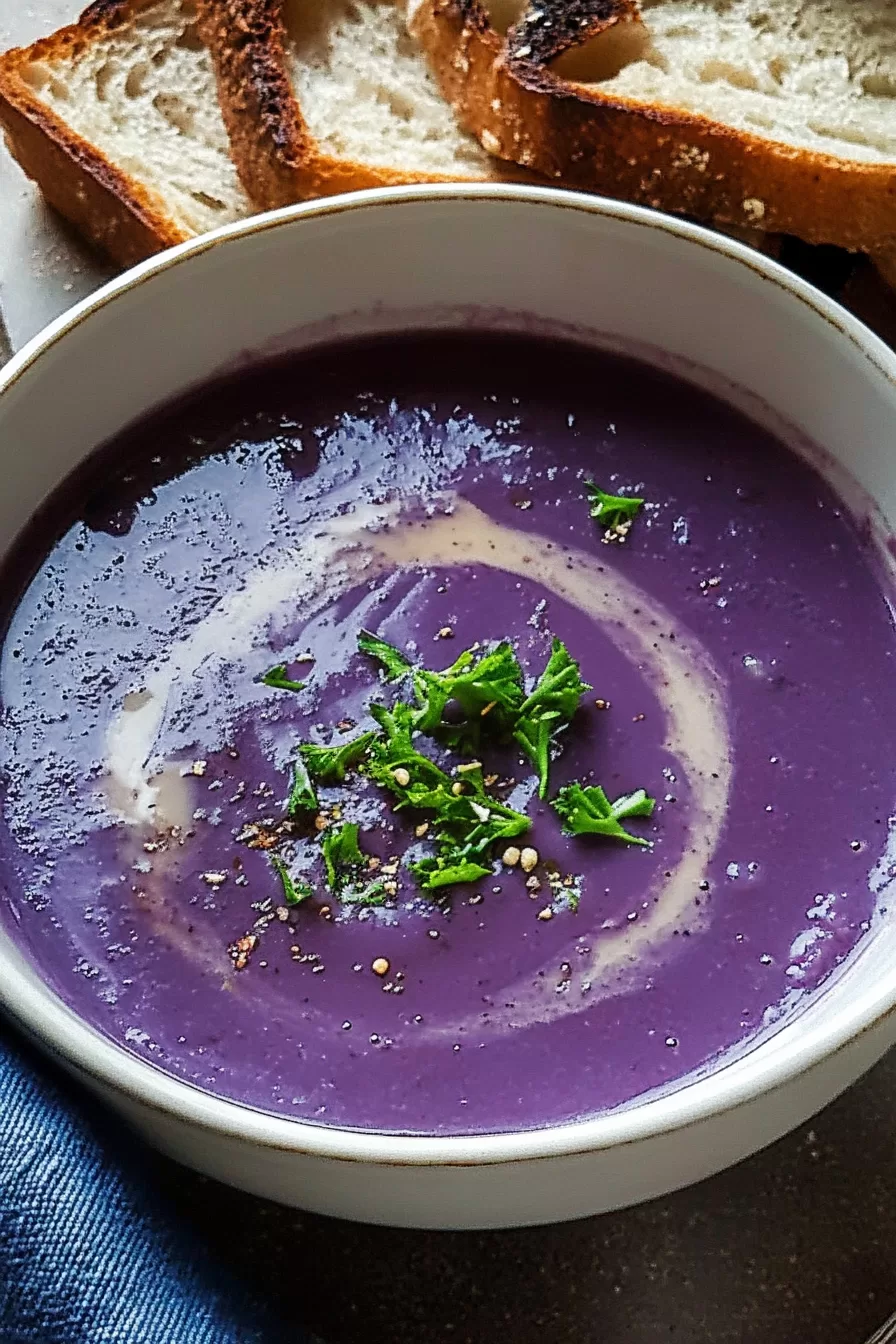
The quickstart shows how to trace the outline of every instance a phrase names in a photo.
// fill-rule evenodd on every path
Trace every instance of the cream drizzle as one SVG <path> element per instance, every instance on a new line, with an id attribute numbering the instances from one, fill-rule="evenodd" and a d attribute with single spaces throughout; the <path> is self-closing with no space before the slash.
<path id="1" fill-rule="evenodd" d="M 171 698 L 180 681 L 200 676 L 210 659 L 245 658 L 247 648 L 265 654 L 267 622 L 281 604 L 300 605 L 309 616 L 344 592 L 362 576 L 369 579 L 390 571 L 431 566 L 481 565 L 531 579 L 602 624 L 613 641 L 652 683 L 665 715 L 664 747 L 675 757 L 690 789 L 686 843 L 680 858 L 645 896 L 651 908 L 635 923 L 593 935 L 591 959 L 575 958 L 576 972 L 566 992 L 557 995 L 548 976 L 529 978 L 504 987 L 498 997 L 515 1005 L 490 1012 L 488 1026 L 518 1027 L 582 1011 L 598 999 L 633 987 L 632 971 L 675 932 L 700 928 L 704 911 L 695 902 L 698 884 L 717 845 L 727 812 L 732 770 L 724 678 L 703 646 L 675 621 L 673 614 L 630 580 L 586 552 L 557 546 L 543 537 L 503 526 L 460 497 L 444 496 L 438 505 L 443 511 L 418 522 L 401 521 L 399 506 L 369 506 L 330 521 L 276 567 L 257 571 L 238 592 L 230 595 L 153 669 L 134 708 L 122 707 L 106 733 L 110 800 L 123 819 L 140 826 L 181 821 L 165 815 L 158 780 L 172 766 L 157 757 Z M 443 1022 L 414 1037 L 464 1030 L 470 1036 L 483 1030 L 477 1014 L 461 1022 Z M 219 743 L 206 738 L 208 750 L 223 744 L 223 725 L 218 722 Z"/>

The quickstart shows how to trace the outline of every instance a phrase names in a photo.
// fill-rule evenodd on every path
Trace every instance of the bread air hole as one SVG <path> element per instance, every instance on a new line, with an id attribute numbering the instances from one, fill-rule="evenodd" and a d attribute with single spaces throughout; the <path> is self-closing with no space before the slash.
<path id="1" fill-rule="evenodd" d="M 844 124 L 818 119 L 809 119 L 806 123 L 809 130 L 819 137 L 852 146 L 869 147 L 884 154 L 892 151 L 892 137 L 887 134 L 877 133 L 873 127 Z"/>
<path id="2" fill-rule="evenodd" d="M 861 82 L 864 93 L 870 96 L 879 97 L 896 98 L 896 77 L 892 77 L 885 74 L 871 74 L 862 78 Z"/>
<path id="3" fill-rule="evenodd" d="M 117 66 L 110 61 L 106 61 L 97 70 L 94 77 L 95 90 L 97 101 L 101 103 L 107 101 L 109 88 L 117 72 Z"/>
<path id="4" fill-rule="evenodd" d="M 357 21 L 357 15 L 350 4 L 309 4 L 301 0 L 284 0 L 282 11 L 282 20 L 289 38 L 302 52 L 304 57 L 322 62 L 326 60 L 330 44 L 330 33 L 335 22 L 351 23 Z"/>
<path id="5" fill-rule="evenodd" d="M 44 64 L 37 62 L 32 62 L 22 67 L 21 76 L 23 82 L 36 92 L 40 93 L 53 81 L 50 69 Z"/>
<path id="6" fill-rule="evenodd" d="M 129 71 L 125 81 L 125 92 L 128 97 L 136 98 L 144 93 L 148 77 L 150 73 L 150 65 L 146 62 L 140 62 Z"/>
<path id="7" fill-rule="evenodd" d="M 756 75 L 748 68 L 717 59 L 713 59 L 704 63 L 699 72 L 699 77 L 703 83 L 726 83 L 733 87 L 749 90 L 758 90 L 759 84 Z"/>
<path id="8" fill-rule="evenodd" d="M 176 39 L 176 46 L 185 49 L 192 51 L 200 51 L 204 49 L 204 44 L 201 39 L 195 24 L 189 24 Z"/>
<path id="9" fill-rule="evenodd" d="M 193 109 L 184 102 L 177 94 L 161 92 L 154 96 L 152 101 L 154 107 L 173 129 L 184 135 L 191 135 L 194 129 L 195 116 Z"/>
<path id="10" fill-rule="evenodd" d="M 662 59 L 654 48 L 649 31 L 641 22 L 635 19 L 623 19 L 574 48 L 563 53 L 550 63 L 551 72 L 564 79 L 578 83 L 599 83 L 612 79 L 629 65 L 643 60 L 665 69 Z"/>
<path id="11" fill-rule="evenodd" d="M 226 203 L 202 191 L 194 191 L 190 193 L 193 199 L 199 204 L 215 212 L 219 212 L 227 208 Z"/>

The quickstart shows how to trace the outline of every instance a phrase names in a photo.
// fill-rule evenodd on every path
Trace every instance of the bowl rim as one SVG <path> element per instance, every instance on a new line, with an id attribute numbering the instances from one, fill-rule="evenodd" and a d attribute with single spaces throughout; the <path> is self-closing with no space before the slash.
<path id="1" fill-rule="evenodd" d="M 296 1155 L 390 1166 L 481 1166 L 581 1155 L 671 1135 L 735 1110 L 795 1080 L 879 1026 L 896 1012 L 896 966 L 869 986 L 860 985 L 832 1025 L 811 1024 L 811 1004 L 800 1016 L 800 1034 L 790 1038 L 787 1026 L 774 1036 L 774 1049 L 753 1048 L 731 1064 L 693 1079 L 680 1081 L 676 1088 L 600 1115 L 535 1129 L 470 1135 L 428 1135 L 349 1129 L 266 1112 L 205 1090 L 140 1057 L 84 1021 L 40 978 L 39 969 L 16 964 L 19 953 L 12 939 L 12 953 L 0 944 L 0 1003 L 25 1031 L 81 1076 L 148 1109 L 213 1134 Z M 130 296 L 148 281 L 214 248 L 273 229 L 353 211 L 390 210 L 423 202 L 502 201 L 613 219 L 707 249 L 779 289 L 823 319 L 896 389 L 896 353 L 839 304 L 770 258 L 729 237 L 690 222 L 635 205 L 550 187 L 484 183 L 438 183 L 372 189 L 293 205 L 225 225 L 146 260 L 108 282 L 43 328 L 0 371 L 0 398 L 55 345 L 101 309 Z"/>

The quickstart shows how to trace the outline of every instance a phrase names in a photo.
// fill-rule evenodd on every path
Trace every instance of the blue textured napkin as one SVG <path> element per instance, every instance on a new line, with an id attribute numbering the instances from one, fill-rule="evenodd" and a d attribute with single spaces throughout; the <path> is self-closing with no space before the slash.
<path id="1" fill-rule="evenodd" d="M 43 1060 L 4 1023 L 0 1022 L 0 1342 L 9 1344 L 270 1344 L 284 1338 L 246 1288 L 225 1276 L 152 1188 L 152 1165 L 141 1142 L 124 1131 L 121 1124 Z M 310 1338 L 291 1326 L 289 1344 L 311 1344 Z"/>

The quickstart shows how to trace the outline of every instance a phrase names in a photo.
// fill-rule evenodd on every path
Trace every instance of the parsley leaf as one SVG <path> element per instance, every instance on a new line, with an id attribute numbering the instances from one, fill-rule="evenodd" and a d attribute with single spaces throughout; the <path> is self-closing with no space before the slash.
<path id="1" fill-rule="evenodd" d="M 524 698 L 521 668 L 512 645 L 507 641 L 502 641 L 494 649 L 477 659 L 472 650 L 466 650 L 442 676 L 446 679 L 450 698 L 456 700 L 468 716 L 481 715 L 488 707 L 498 707 L 512 714 L 518 709 Z"/>
<path id="2" fill-rule="evenodd" d="M 591 517 L 598 521 L 604 529 L 604 540 L 621 542 L 625 540 L 633 521 L 645 502 L 642 498 L 608 494 L 592 482 L 586 482 L 586 488 L 588 492 Z"/>
<path id="3" fill-rule="evenodd" d="M 409 865 L 410 871 L 422 890 L 435 890 L 461 883 L 475 882 L 489 875 L 492 869 L 472 860 L 447 854 L 434 857 L 429 857 Z"/>
<path id="4" fill-rule="evenodd" d="M 433 891 L 479 880 L 490 874 L 493 847 L 523 834 L 531 825 L 529 817 L 488 794 L 478 760 L 459 766 L 453 776 L 416 747 L 417 734 L 433 735 L 454 748 L 478 740 L 483 721 L 506 738 L 512 737 L 538 771 L 540 798 L 548 792 L 551 746 L 557 734 L 568 725 L 589 687 L 562 641 L 554 637 L 549 661 L 528 695 L 517 654 L 506 640 L 481 653 L 475 648 L 464 650 L 450 667 L 440 672 L 414 666 L 399 649 L 365 630 L 358 638 L 358 648 L 381 664 L 387 682 L 412 677 L 414 703 L 372 704 L 369 710 L 378 727 L 338 746 L 301 745 L 295 765 L 287 809 L 288 816 L 319 807 L 313 781 L 342 784 L 353 765 L 397 798 L 396 812 L 406 808 L 430 814 L 435 853 L 408 866 L 422 889 Z M 651 842 L 628 832 L 621 823 L 628 817 L 652 815 L 654 801 L 642 790 L 610 802 L 601 787 L 572 784 L 561 790 L 553 805 L 569 834 L 599 834 L 644 847 Z M 329 888 L 348 903 L 383 904 L 388 899 L 382 879 L 359 884 L 366 859 L 358 844 L 358 824 L 344 823 L 323 833 L 322 850 Z M 592 486 L 594 516 L 606 519 L 609 528 L 630 522 L 643 501 L 610 496 Z M 281 860 L 272 858 L 290 904 L 310 896 L 304 885 L 293 885 Z M 448 702 L 454 702 L 465 717 L 461 725 L 444 722 Z M 287 683 L 285 664 L 270 673 L 276 686 Z"/>
<path id="5" fill-rule="evenodd" d="M 322 841 L 322 849 L 329 890 L 344 903 L 368 906 L 380 906 L 392 899 L 386 891 L 383 879 L 379 877 L 360 886 L 357 881 L 365 865 L 366 857 L 359 847 L 358 840 L 359 828 L 357 823 L 344 823 L 339 828 L 325 830 Z M 355 885 L 347 886 L 350 881 Z"/>
<path id="6" fill-rule="evenodd" d="M 520 716 L 538 715 L 550 710 L 567 721 L 571 719 L 578 707 L 581 696 L 592 688 L 581 680 L 579 673 L 579 664 L 572 658 L 563 642 L 554 636 L 551 655 L 544 671 L 530 694 L 525 700 L 519 712 Z"/>
<path id="7" fill-rule="evenodd" d="M 359 824 L 346 822 L 337 828 L 329 828 L 323 833 L 322 850 L 329 888 L 336 894 L 340 892 L 347 878 L 357 873 L 365 861 L 358 844 Z"/>
<path id="8" fill-rule="evenodd" d="M 544 799 L 547 793 L 550 765 L 550 748 L 553 731 L 566 725 L 556 721 L 556 716 L 548 713 L 538 716 L 533 716 L 521 720 L 514 731 L 514 739 L 535 767 L 539 777 L 538 797 Z"/>
<path id="9" fill-rule="evenodd" d="M 623 796 L 611 803 L 600 786 L 583 786 L 577 782 L 560 790 L 552 805 L 562 820 L 564 832 L 571 835 L 597 834 L 640 846 L 648 846 L 651 842 L 644 838 L 630 834 L 620 823 L 630 817 L 651 817 L 656 802 L 642 788 Z"/>
<path id="10" fill-rule="evenodd" d="M 412 739 L 416 718 L 416 714 L 412 706 L 399 701 L 391 709 L 377 703 L 370 704 L 369 711 L 374 719 L 392 750 L 402 750 L 413 751 Z M 377 749 L 382 743 L 374 744 Z"/>
<path id="11" fill-rule="evenodd" d="M 361 652 L 376 659 L 382 664 L 386 681 L 399 681 L 412 670 L 413 665 L 396 647 L 367 631 L 362 631 L 358 637 L 358 647 Z"/>
<path id="12" fill-rule="evenodd" d="M 286 906 L 295 906 L 310 898 L 313 894 L 311 886 L 303 881 L 296 881 L 290 875 L 286 865 L 278 855 L 272 853 L 270 860 L 272 866 L 280 881 Z"/>
<path id="13" fill-rule="evenodd" d="M 319 802 L 304 761 L 300 755 L 292 763 L 292 783 L 286 806 L 287 816 L 294 817 L 303 811 L 319 811 Z"/>
<path id="14" fill-rule="evenodd" d="M 429 758 L 417 750 L 412 741 L 414 710 L 408 705 L 396 704 L 391 711 L 380 705 L 372 705 L 370 711 L 383 730 L 383 736 L 372 744 L 364 770 L 370 778 L 399 797 L 398 811 L 404 806 L 437 811 L 445 798 L 450 797 L 451 777 Z"/>
<path id="15" fill-rule="evenodd" d="M 305 683 L 296 681 L 289 678 L 287 664 L 281 663 L 271 668 L 260 677 L 261 683 L 272 688 L 299 692 L 305 688 Z"/>
<path id="16" fill-rule="evenodd" d="M 373 731 L 369 731 L 341 745 L 326 747 L 313 744 L 304 744 L 298 749 L 310 776 L 319 782 L 326 784 L 344 783 L 346 771 L 363 759 L 376 735 Z"/>
<path id="17" fill-rule="evenodd" d="M 477 659 L 474 649 L 465 650 L 443 673 L 418 668 L 414 675 L 414 691 L 420 709 L 415 723 L 419 731 L 453 738 L 457 742 L 475 743 L 483 720 L 490 715 L 489 723 L 499 730 L 506 728 L 525 698 L 521 666 L 509 641 L 503 641 Z M 457 702 L 469 722 L 460 729 L 442 726 L 444 709 L 450 700 Z"/>
<path id="18" fill-rule="evenodd" d="M 449 795 L 443 802 L 436 816 L 434 824 L 436 839 L 454 854 L 477 858 L 486 857 L 491 846 L 499 841 L 515 838 L 530 828 L 530 819 L 524 814 L 516 811 L 483 792 L 473 794 Z"/>
<path id="19" fill-rule="evenodd" d="M 375 879 L 361 888 L 355 887 L 342 893 L 341 898 L 344 904 L 356 904 L 366 906 L 381 906 L 387 903 L 392 899 L 385 890 L 383 879 Z"/>
<path id="20" fill-rule="evenodd" d="M 513 736 L 535 767 L 539 776 L 539 798 L 545 798 L 547 793 L 550 763 L 550 744 L 553 736 L 568 724 L 577 709 L 582 695 L 592 688 L 580 678 L 578 663 L 570 655 L 562 641 L 555 637 L 552 644 L 552 653 L 545 669 L 535 686 L 518 711 Z"/>

